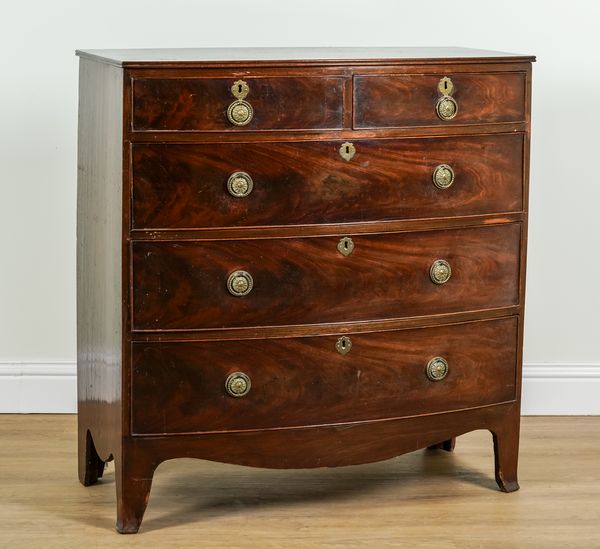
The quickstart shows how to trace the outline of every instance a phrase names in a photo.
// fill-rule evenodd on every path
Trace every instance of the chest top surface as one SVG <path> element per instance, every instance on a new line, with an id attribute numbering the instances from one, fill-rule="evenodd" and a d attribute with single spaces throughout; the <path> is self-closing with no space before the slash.
<path id="1" fill-rule="evenodd" d="M 77 55 L 115 65 L 127 67 L 137 67 L 158 64 L 194 66 L 199 65 L 214 65 L 247 62 L 254 62 L 264 64 L 293 64 L 297 63 L 318 65 L 402 63 L 402 64 L 435 62 L 443 59 L 455 62 L 472 62 L 483 59 L 487 62 L 535 61 L 535 56 L 496 51 L 456 47 L 318 47 L 293 48 L 176 48 L 154 49 L 99 49 L 77 50 Z"/>

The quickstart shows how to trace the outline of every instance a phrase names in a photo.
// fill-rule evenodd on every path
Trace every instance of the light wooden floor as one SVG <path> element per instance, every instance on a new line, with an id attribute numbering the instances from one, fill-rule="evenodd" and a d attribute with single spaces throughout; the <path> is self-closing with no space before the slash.
<path id="1" fill-rule="evenodd" d="M 381 463 L 329 470 L 291 471 L 260 470 L 193 460 L 176 460 L 162 464 L 157 471 L 145 520 L 138 536 L 121 536 L 115 532 L 115 486 L 112 465 L 98 485 L 86 489 L 76 481 L 76 416 L 28 415 L 0 415 L 0 548 L 113 547 L 291 548 L 332 547 L 349 548 L 415 547 L 439 548 L 600 548 L 600 418 L 523 418 L 520 466 L 521 491 L 511 494 L 499 493 L 493 480 L 491 434 L 481 431 L 459 437 L 455 453 L 421 451 Z"/>

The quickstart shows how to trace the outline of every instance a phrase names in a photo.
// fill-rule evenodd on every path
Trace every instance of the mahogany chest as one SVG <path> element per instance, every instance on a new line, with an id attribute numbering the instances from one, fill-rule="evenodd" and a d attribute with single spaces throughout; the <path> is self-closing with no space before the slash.
<path id="1" fill-rule="evenodd" d="M 274 469 L 338 466 L 381 460 L 426 447 L 453 450 L 456 435 L 482 428 L 493 433 L 496 481 L 506 493 L 518 489 L 517 476 L 527 221 L 531 70 L 533 57 L 458 48 L 339 49 L 127 50 L 80 51 L 77 262 L 78 276 L 78 362 L 79 478 L 85 486 L 98 481 L 106 462 L 115 459 L 118 532 L 137 532 L 147 504 L 154 470 L 164 460 L 184 456 Z"/>

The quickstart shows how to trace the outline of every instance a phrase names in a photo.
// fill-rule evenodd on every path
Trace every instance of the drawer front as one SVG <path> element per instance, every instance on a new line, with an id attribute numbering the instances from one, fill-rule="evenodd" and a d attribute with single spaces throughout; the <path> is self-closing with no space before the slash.
<path id="1" fill-rule="evenodd" d="M 525 73 L 461 74 L 417 75 L 366 76 L 354 77 L 354 128 L 406 127 L 417 126 L 478 124 L 525 121 Z M 441 78 L 448 76 L 452 83 L 450 96 L 455 102 L 457 108 L 456 115 L 450 119 L 441 119 L 436 110 L 437 103 L 444 95 L 438 88 Z"/>
<path id="2" fill-rule="evenodd" d="M 282 143 L 155 144 L 137 144 L 133 146 L 133 229 L 244 227 L 293 225 L 442 217 L 518 211 L 522 210 L 523 134 L 482 135 L 441 138 L 353 141 L 356 151 L 351 161 L 342 160 L 339 151 L 342 141 Z M 455 175 L 449 187 L 433 178 L 439 165 L 449 165 Z M 244 192 L 236 194 L 229 181 L 239 171 L 248 175 L 252 183 L 251 189 L 246 179 Z"/>
<path id="3" fill-rule="evenodd" d="M 192 329 L 312 324 L 397 318 L 510 306 L 518 304 L 518 279 L 520 223 L 460 229 L 351 236 L 354 249 L 349 255 L 343 255 L 338 248 L 347 253 L 352 247 L 340 241 L 340 236 L 209 241 L 138 241 L 133 244 L 133 330 Z M 227 282 L 234 272 L 241 270 L 249 272 L 253 283 L 250 292 L 243 296 L 231 295 Z M 430 270 L 438 258 L 447 261 L 451 269 L 451 278 L 444 285 L 432 282 Z"/>
<path id="4" fill-rule="evenodd" d="M 133 104 L 132 121 L 134 130 L 143 131 L 242 131 L 265 130 L 342 129 L 344 79 L 340 77 L 285 77 L 243 78 L 249 89 L 243 100 L 252 107 L 252 117 L 247 124 L 239 126 L 228 119 L 228 107 L 238 100 L 232 93 L 231 88 L 238 79 L 234 77 L 224 78 L 134 78 L 133 83 Z"/>
<path id="5" fill-rule="evenodd" d="M 509 318 L 438 327 L 350 335 L 351 350 L 342 356 L 336 349 L 337 336 L 226 341 L 134 343 L 132 349 L 132 431 L 136 434 L 159 434 L 287 427 L 379 419 L 455 410 L 509 401 L 515 398 L 517 320 Z M 250 380 L 250 390 L 244 397 L 231 397 L 225 388 L 228 375 L 242 371 Z M 435 357 L 444 357 L 448 366 L 446 377 L 432 382 L 426 372 L 429 361 Z"/>

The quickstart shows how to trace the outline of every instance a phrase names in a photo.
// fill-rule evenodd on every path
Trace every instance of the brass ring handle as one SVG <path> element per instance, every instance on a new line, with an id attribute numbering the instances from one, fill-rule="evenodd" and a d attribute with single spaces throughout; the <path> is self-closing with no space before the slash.
<path id="1" fill-rule="evenodd" d="M 248 196 L 253 191 L 253 181 L 250 175 L 245 172 L 239 171 L 232 173 L 228 180 L 227 185 L 228 192 L 234 197 L 241 198 Z"/>
<path id="2" fill-rule="evenodd" d="M 254 112 L 252 107 L 246 100 L 236 100 L 230 104 L 227 110 L 227 117 L 231 123 L 237 126 L 244 126 L 250 123 L 253 117 Z"/>
<path id="3" fill-rule="evenodd" d="M 444 121 L 453 119 L 456 115 L 458 111 L 458 105 L 455 99 L 449 96 L 438 99 L 436 106 L 436 112 L 439 118 Z"/>
<path id="4" fill-rule="evenodd" d="M 447 283 L 451 279 L 452 271 L 449 263 L 443 259 L 439 259 L 434 261 L 430 268 L 430 278 L 432 282 L 439 285 Z"/>
<path id="5" fill-rule="evenodd" d="M 234 372 L 228 376 L 225 383 L 225 387 L 228 394 L 233 397 L 242 397 L 248 394 L 250 390 L 251 386 L 251 381 L 248 375 L 242 372 Z"/>
<path id="6" fill-rule="evenodd" d="M 455 176 L 453 169 L 449 165 L 445 164 L 439 164 L 434 170 L 432 178 L 434 186 L 441 190 L 449 188 L 453 184 Z"/>
<path id="7" fill-rule="evenodd" d="M 252 277 L 248 272 L 240 270 L 241 271 L 236 271 L 230 274 L 227 281 L 227 287 L 229 292 L 234 296 L 239 297 L 244 296 L 250 293 L 253 287 L 253 281 Z"/>
<path id="8" fill-rule="evenodd" d="M 448 373 L 449 369 L 449 365 L 446 359 L 442 357 L 433 357 L 428 363 L 426 369 L 426 375 L 430 381 L 440 381 L 446 377 Z"/>

